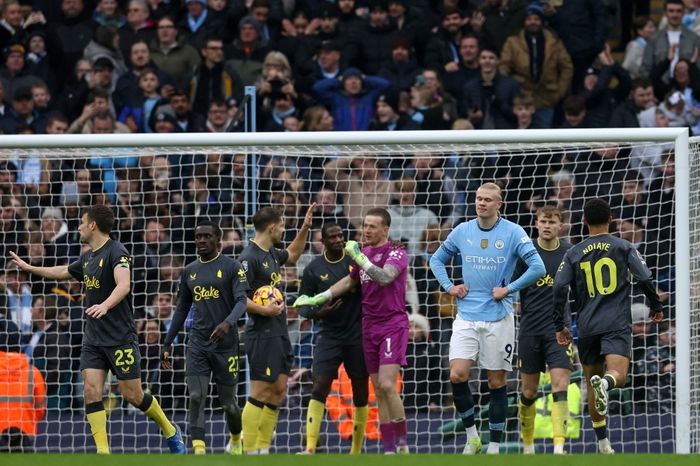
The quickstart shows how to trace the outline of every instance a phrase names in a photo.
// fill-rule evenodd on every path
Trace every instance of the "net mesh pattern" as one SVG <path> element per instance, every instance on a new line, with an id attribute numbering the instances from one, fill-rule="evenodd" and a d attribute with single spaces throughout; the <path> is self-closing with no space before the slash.
<path id="1" fill-rule="evenodd" d="M 653 271 L 672 325 L 634 324 L 633 357 L 627 387 L 613 392 L 608 424 L 613 447 L 620 452 L 670 452 L 674 450 L 675 371 L 674 366 L 674 160 L 671 143 L 599 143 L 270 146 L 211 146 L 9 149 L 0 150 L 0 191 L 2 195 L 2 259 L 13 250 L 34 265 L 48 266 L 72 263 L 84 249 L 77 231 L 82 209 L 94 203 L 112 204 L 117 219 L 113 234 L 133 256 L 132 298 L 139 338 L 143 384 L 159 400 L 166 413 L 187 431 L 184 342 L 175 345 L 173 371 L 159 368 L 159 345 L 166 333 L 177 298 L 177 289 L 183 266 L 196 258 L 192 233 L 199 219 L 211 218 L 223 226 L 222 252 L 236 257 L 252 233 L 249 219 L 258 207 L 270 205 L 283 209 L 286 231 L 283 240 L 287 246 L 295 236 L 310 202 L 318 203 L 307 249 L 295 266 L 285 267 L 280 287 L 288 304 L 295 299 L 304 267 L 321 252 L 320 227 L 326 222 L 340 223 L 348 239 L 361 239 L 361 217 L 371 207 L 388 207 L 392 217 L 391 239 L 403 241 L 411 256 L 406 307 L 415 325 L 408 348 L 408 366 L 402 371 L 403 397 L 409 421 L 409 442 L 412 452 L 460 452 L 467 437 L 453 425 L 457 418 L 452 402 L 447 355 L 455 306 L 430 273 L 426 260 L 456 224 L 475 217 L 474 192 L 483 182 L 496 181 L 504 190 L 503 216 L 520 225 L 534 238 L 535 209 L 546 204 L 556 204 L 565 213 L 561 236 L 576 244 L 585 236 L 582 214 L 584 201 L 596 196 L 608 199 L 613 209 L 613 232 L 636 245 Z M 81 284 L 72 281 L 58 283 L 17 272 L 6 260 L 2 291 L 5 316 L 20 327 L 22 349 L 45 377 L 48 411 L 38 426 L 36 450 L 46 452 L 89 452 L 95 449 L 84 416 L 79 362 L 83 316 Z M 310 371 L 318 325 L 300 317 L 288 306 L 288 326 L 296 357 L 289 390 L 273 442 L 273 452 L 297 452 L 304 448 L 305 410 L 311 395 Z M 167 449 L 154 423 L 124 401 L 112 376 L 104 386 L 104 402 L 109 414 L 109 438 L 113 452 L 161 452 Z M 569 452 L 596 452 L 596 444 L 585 404 L 586 392 L 578 362 L 570 390 Z M 697 183 L 691 182 L 691 355 L 700 350 L 700 281 L 699 193 Z M 318 447 L 321 452 L 348 452 L 350 442 L 340 434 L 352 403 L 338 395 L 339 410 L 327 413 Z M 520 442 L 515 401 L 520 389 L 516 365 L 508 377 L 509 407 L 504 449 L 517 452 Z M 222 451 L 228 436 L 213 386 L 207 413 L 207 440 L 213 451 Z M 470 382 L 477 404 L 477 427 L 488 433 L 486 373 L 474 368 Z M 693 359 L 691 370 L 692 451 L 699 451 L 700 363 Z M 551 401 L 545 395 L 538 403 L 538 432 L 551 432 Z M 247 368 L 242 364 L 237 396 L 242 407 L 246 397 Z M 366 452 L 379 452 L 375 425 L 365 444 Z M 551 439 L 537 439 L 538 450 L 551 450 Z M 693 158 L 691 180 L 700 180 L 697 161 Z M 633 300 L 643 302 L 640 292 L 633 287 Z M 691 154 L 697 154 L 698 142 L 693 140 Z"/>

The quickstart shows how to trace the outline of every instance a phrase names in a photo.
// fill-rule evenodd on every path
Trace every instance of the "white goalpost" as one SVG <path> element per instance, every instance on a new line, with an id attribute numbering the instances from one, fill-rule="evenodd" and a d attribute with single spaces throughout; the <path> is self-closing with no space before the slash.
<path id="1" fill-rule="evenodd" d="M 141 347 L 143 382 L 186 433 L 186 392 L 184 382 L 184 351 L 175 349 L 175 371 L 166 374 L 159 366 L 156 350 L 168 327 L 182 267 L 194 257 L 191 232 L 199 219 L 211 218 L 222 224 L 224 254 L 237 255 L 251 233 L 251 216 L 264 204 L 282 207 L 288 234 L 293 236 L 309 202 L 319 201 L 318 215 L 309 238 L 309 248 L 296 267 L 286 267 L 281 286 L 288 303 L 297 291 L 302 269 L 319 251 L 319 227 L 325 222 L 338 222 L 350 237 L 358 233 L 357 219 L 370 207 L 391 207 L 393 237 L 405 243 L 412 257 L 407 308 L 417 333 L 409 346 L 409 366 L 402 371 L 403 395 L 408 410 L 411 452 L 450 453 L 461 451 L 465 436 L 455 428 L 446 357 L 453 307 L 426 268 L 426 259 L 454 225 L 472 215 L 474 188 L 486 181 L 500 182 L 506 195 L 503 215 L 535 234 L 532 219 L 538 206 L 556 203 L 566 215 L 564 236 L 575 242 L 582 238 L 581 209 L 585 200 L 596 195 L 610 200 L 617 234 L 633 242 L 648 259 L 662 292 L 669 321 L 661 327 L 634 320 L 635 344 L 629 384 L 613 396 L 608 425 L 616 452 L 700 453 L 700 361 L 696 359 L 700 345 L 700 138 L 689 138 L 687 128 L 630 129 L 369 132 L 227 133 L 0 136 L 0 237 L 4 242 L 2 252 L 13 251 L 39 265 L 71 263 L 81 251 L 74 230 L 82 208 L 97 201 L 111 204 L 118 215 L 114 234 L 134 256 L 133 297 Z M 20 327 L 22 349 L 45 376 L 48 408 L 35 440 L 37 452 L 93 452 L 94 446 L 84 419 L 77 362 L 82 329 L 78 287 L 29 277 L 11 269 L 6 258 L 5 315 Z M 317 326 L 298 317 L 288 308 L 288 325 L 295 351 L 293 380 L 274 440 L 273 452 L 293 453 L 304 449 L 305 410 L 310 392 L 309 372 Z M 163 452 L 159 434 L 141 413 L 127 407 L 112 383 L 103 392 L 108 407 L 110 442 L 114 452 Z M 350 450 L 342 425 L 353 413 L 342 384 L 333 386 L 334 406 L 329 405 L 318 450 L 337 454 Z M 580 406 L 570 406 L 571 425 L 566 449 L 573 452 L 595 452 L 595 442 L 585 404 L 584 384 L 576 377 L 572 393 Z M 207 407 L 207 435 L 214 451 L 223 451 L 226 430 L 220 408 L 214 403 Z M 505 449 L 519 451 L 516 413 L 509 409 Z M 485 406 L 483 376 L 476 371 L 472 376 L 476 398 Z M 547 385 L 544 381 L 539 409 L 544 433 L 547 421 Z M 507 384 L 511 406 L 519 387 L 516 364 Z M 247 369 L 240 370 L 238 401 L 244 403 Z M 366 451 L 378 452 L 377 435 L 367 432 Z M 538 451 L 551 451 L 551 439 L 538 437 Z M 480 425 L 487 413 L 476 414 Z"/>

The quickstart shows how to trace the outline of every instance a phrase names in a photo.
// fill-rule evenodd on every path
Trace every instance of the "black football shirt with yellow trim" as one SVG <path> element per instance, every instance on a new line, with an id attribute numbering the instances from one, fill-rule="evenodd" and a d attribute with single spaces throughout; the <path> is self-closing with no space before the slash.
<path id="1" fill-rule="evenodd" d="M 132 259 L 124 246 L 120 242 L 110 239 L 98 249 L 85 252 L 79 259 L 68 266 L 68 270 L 72 277 L 84 283 L 84 306 L 86 310 L 94 305 L 103 303 L 112 293 L 117 285 L 114 276 L 114 270 L 118 268 L 125 268 L 131 271 Z M 85 315 L 85 323 L 83 343 L 98 346 L 116 346 L 137 341 L 133 311 L 131 305 L 131 292 L 126 297 L 99 319 Z"/>

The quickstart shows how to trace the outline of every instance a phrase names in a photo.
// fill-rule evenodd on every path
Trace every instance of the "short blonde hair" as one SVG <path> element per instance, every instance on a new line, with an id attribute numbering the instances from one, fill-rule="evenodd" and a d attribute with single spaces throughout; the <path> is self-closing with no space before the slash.
<path id="1" fill-rule="evenodd" d="M 491 182 L 487 182 L 483 184 L 477 189 L 483 189 L 487 190 L 494 191 L 498 194 L 500 200 L 502 200 L 503 199 L 502 190 L 500 186 L 495 183 Z"/>

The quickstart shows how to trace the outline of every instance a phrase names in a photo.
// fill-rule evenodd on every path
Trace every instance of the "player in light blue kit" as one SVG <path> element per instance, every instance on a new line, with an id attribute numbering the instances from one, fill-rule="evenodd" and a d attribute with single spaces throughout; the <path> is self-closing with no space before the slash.
<path id="1" fill-rule="evenodd" d="M 474 422 L 474 401 L 468 385 L 469 371 L 476 361 L 487 370 L 490 393 L 490 435 L 489 454 L 497 454 L 505 424 L 507 404 L 506 371 L 511 371 L 514 343 L 513 294 L 533 283 L 545 273 L 545 267 L 531 240 L 520 226 L 500 217 L 499 210 L 502 205 L 501 187 L 493 183 L 485 183 L 476 192 L 477 219 L 459 224 L 430 259 L 431 270 L 444 289 L 458 300 L 458 315 L 453 324 L 453 331 L 450 343 L 450 378 L 455 406 L 466 428 L 468 439 L 463 454 L 475 454 L 481 451 L 481 442 Z M 464 284 L 454 285 L 448 277 L 445 265 L 457 255 L 461 256 Z M 520 257 L 529 267 L 515 282 L 508 283 Z"/>

